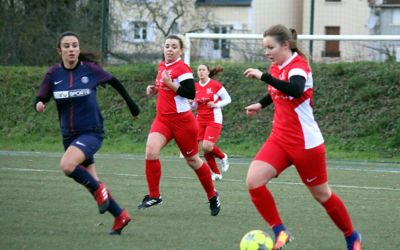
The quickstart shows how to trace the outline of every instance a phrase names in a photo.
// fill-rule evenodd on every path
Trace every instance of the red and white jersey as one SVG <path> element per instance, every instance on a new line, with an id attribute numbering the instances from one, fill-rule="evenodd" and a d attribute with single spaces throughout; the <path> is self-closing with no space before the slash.
<path id="1" fill-rule="evenodd" d="M 272 135 L 274 136 L 286 145 L 299 148 L 308 149 L 321 145 L 324 141 L 318 125 L 314 119 L 312 106 L 313 90 L 313 82 L 311 70 L 306 60 L 296 53 L 294 53 L 293 56 L 281 65 L 271 65 L 270 70 L 270 74 L 276 78 L 288 82 L 290 77 L 297 75 L 303 76 L 306 80 L 304 92 L 300 98 L 294 98 L 285 94 L 271 86 L 267 85 L 267 90 L 274 103 L 274 118 L 272 126 Z"/>
<path id="2" fill-rule="evenodd" d="M 223 118 L 221 108 L 230 103 L 231 99 L 229 95 L 226 90 L 221 83 L 215 80 L 210 78 L 207 82 L 203 84 L 199 82 L 195 83 L 196 92 L 195 103 L 195 107 L 197 107 L 197 121 L 201 124 L 208 124 L 211 122 L 222 124 Z M 208 106 L 207 103 L 213 101 L 217 107 L 213 108 Z"/>
<path id="3" fill-rule="evenodd" d="M 191 106 L 187 98 L 178 95 L 165 84 L 162 79 L 162 73 L 165 69 L 170 75 L 173 83 L 179 86 L 182 81 L 189 79 L 193 79 L 192 69 L 186 64 L 179 58 L 179 59 L 172 63 L 168 64 L 163 61 L 158 66 L 158 72 L 155 84 L 158 92 L 156 106 L 157 113 L 163 115 L 168 115 L 180 113 L 185 112 L 191 110 Z"/>

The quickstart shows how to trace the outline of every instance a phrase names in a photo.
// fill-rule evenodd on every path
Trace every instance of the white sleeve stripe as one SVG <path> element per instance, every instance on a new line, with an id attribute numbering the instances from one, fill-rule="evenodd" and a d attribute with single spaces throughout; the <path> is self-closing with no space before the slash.
<path id="1" fill-rule="evenodd" d="M 295 75 L 298 75 L 303 76 L 307 81 L 307 74 L 303 69 L 299 68 L 295 68 L 293 69 L 292 69 L 289 71 L 288 78 L 291 79 L 289 78 Z"/>
<path id="2" fill-rule="evenodd" d="M 216 104 L 217 106 L 217 107 L 221 108 L 231 103 L 231 98 L 229 94 L 223 86 L 216 94 L 222 99 Z"/>
<path id="3" fill-rule="evenodd" d="M 181 82 L 188 79 L 193 79 L 193 74 L 191 73 L 186 73 L 184 74 L 183 74 L 178 77 L 178 81 Z"/>

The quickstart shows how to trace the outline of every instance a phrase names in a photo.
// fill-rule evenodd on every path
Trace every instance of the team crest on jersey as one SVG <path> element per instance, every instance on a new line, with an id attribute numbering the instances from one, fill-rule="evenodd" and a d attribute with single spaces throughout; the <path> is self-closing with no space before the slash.
<path id="1" fill-rule="evenodd" d="M 85 84 L 87 84 L 89 82 L 89 78 L 87 76 L 83 76 L 81 79 L 81 82 Z"/>
<path id="2" fill-rule="evenodd" d="M 212 88 L 207 88 L 207 91 L 206 89 L 207 94 L 213 94 Z"/>

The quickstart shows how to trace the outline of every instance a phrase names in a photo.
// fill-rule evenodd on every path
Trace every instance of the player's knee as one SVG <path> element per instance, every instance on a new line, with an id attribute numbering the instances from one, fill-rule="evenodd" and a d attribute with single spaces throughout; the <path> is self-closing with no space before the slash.
<path id="1" fill-rule="evenodd" d="M 255 180 L 257 179 L 250 175 L 248 175 L 246 179 L 246 185 L 249 191 L 250 190 L 256 188 L 261 185 L 263 184 L 258 182 L 260 181 Z"/>
<path id="2" fill-rule="evenodd" d="M 204 153 L 210 153 L 213 149 L 213 147 L 214 145 L 210 143 L 203 143 L 202 145 L 202 149 Z"/>
<path id="3" fill-rule="evenodd" d="M 76 164 L 73 164 L 73 163 L 66 160 L 62 159 L 60 163 L 60 168 L 62 172 L 66 175 L 70 175 L 72 173 L 76 166 Z"/>
<path id="4" fill-rule="evenodd" d="M 159 159 L 160 152 L 154 147 L 150 145 L 147 145 L 146 147 L 146 151 L 145 156 L 147 160 L 154 160 Z"/>

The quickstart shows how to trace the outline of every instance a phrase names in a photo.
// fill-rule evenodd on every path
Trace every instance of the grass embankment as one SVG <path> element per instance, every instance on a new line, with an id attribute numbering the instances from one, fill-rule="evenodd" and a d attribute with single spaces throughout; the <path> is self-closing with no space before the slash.
<path id="1" fill-rule="evenodd" d="M 400 142 L 400 66 L 394 63 L 356 62 L 357 63 L 313 64 L 313 71 L 315 92 L 314 97 L 314 108 L 315 116 L 325 137 L 328 150 L 328 158 L 399 160 Z M 37 89 L 47 69 L 42 67 L 0 67 L 0 93 L 1 97 L 0 150 L 23 150 L 62 151 L 55 105 L 53 101 L 49 103 L 44 114 L 34 112 L 32 104 Z M 110 87 L 98 89 L 98 96 L 105 121 L 106 138 L 101 152 L 112 152 L 138 154 L 143 154 L 147 133 L 154 115 L 155 98 L 146 98 L 145 89 L 148 84 L 153 83 L 157 65 L 149 64 L 140 65 L 114 66 L 105 68 L 122 81 L 132 96 L 139 104 L 142 110 L 139 119 L 133 121 L 122 98 Z M 257 118 L 248 119 L 242 110 L 246 105 L 256 101 L 265 94 L 265 83 L 245 79 L 241 73 L 248 66 L 266 69 L 266 64 L 222 63 L 226 71 L 217 76 L 232 96 L 232 103 L 224 109 L 224 128 L 219 144 L 232 155 L 252 156 L 270 133 L 273 107 L 266 108 Z M 177 154 L 176 146 L 169 146 L 164 154 Z"/>

